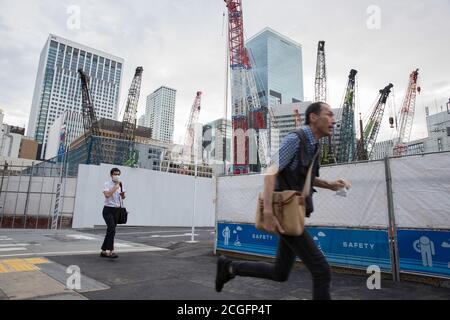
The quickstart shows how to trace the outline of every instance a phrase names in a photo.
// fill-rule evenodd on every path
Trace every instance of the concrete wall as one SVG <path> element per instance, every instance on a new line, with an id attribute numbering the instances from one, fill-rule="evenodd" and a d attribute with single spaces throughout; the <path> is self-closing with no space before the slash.
<path id="1" fill-rule="evenodd" d="M 121 177 L 127 197 L 124 204 L 130 212 L 127 225 L 154 226 L 191 226 L 194 203 L 194 177 L 136 168 L 119 167 L 122 173 Z M 95 225 L 105 225 L 102 215 L 102 209 L 104 205 L 104 198 L 102 191 L 104 183 L 110 179 L 109 173 L 112 166 L 103 164 L 101 166 L 85 165 L 80 165 L 78 177 L 77 192 L 73 222 L 73 228 L 89 228 Z M 195 225 L 212 227 L 215 223 L 215 209 L 213 200 L 215 196 L 215 183 L 213 179 L 203 178 L 196 178 L 196 198 Z"/>

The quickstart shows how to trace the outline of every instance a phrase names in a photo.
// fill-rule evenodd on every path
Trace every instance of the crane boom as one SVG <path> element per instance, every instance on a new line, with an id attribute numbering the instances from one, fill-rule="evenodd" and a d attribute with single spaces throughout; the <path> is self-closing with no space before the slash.
<path id="1" fill-rule="evenodd" d="M 326 73 L 325 52 L 325 41 L 319 41 L 318 45 L 317 56 L 316 72 L 315 85 L 315 101 L 320 101 L 327 102 L 327 77 Z"/>
<path id="2" fill-rule="evenodd" d="M 125 150 L 123 150 L 122 162 L 126 165 L 132 165 L 136 164 L 137 160 L 137 154 L 135 148 L 136 119 L 142 79 L 143 67 L 137 67 L 130 87 L 125 108 L 122 124 L 122 139 L 127 141 Z"/>
<path id="3" fill-rule="evenodd" d="M 399 122 L 398 137 L 395 144 L 394 149 L 394 155 L 398 156 L 406 154 L 407 149 L 407 145 L 406 145 L 409 141 L 414 117 L 415 109 L 416 94 L 420 92 L 420 88 L 418 85 L 418 74 L 419 69 L 417 69 L 410 74 L 408 85 L 405 96 L 402 103 L 402 106 L 399 113 Z"/>
<path id="4" fill-rule="evenodd" d="M 377 101 L 369 118 L 365 126 L 361 137 L 359 141 L 358 140 L 357 154 L 356 158 L 359 160 L 366 160 L 370 159 L 380 128 L 385 109 L 385 106 L 393 85 L 391 83 L 383 89 L 379 90 L 379 95 Z"/>
<path id="5" fill-rule="evenodd" d="M 190 114 L 186 128 L 184 144 L 182 152 L 183 154 L 183 161 L 190 163 L 192 159 L 194 142 L 195 130 L 194 126 L 198 121 L 199 116 L 201 108 L 201 100 L 202 92 L 198 91 L 194 100 L 194 102 L 191 108 Z"/>
<path id="6" fill-rule="evenodd" d="M 142 67 L 137 67 L 129 90 L 128 96 L 122 123 L 123 129 L 123 138 L 126 140 L 133 141 L 134 139 L 136 127 L 136 119 L 141 86 L 143 69 Z"/>
<path id="7" fill-rule="evenodd" d="M 294 116 L 295 124 L 295 128 L 300 128 L 301 124 L 301 116 L 298 109 L 294 109 Z"/>
<path id="8" fill-rule="evenodd" d="M 90 90 L 90 79 L 88 75 L 81 69 L 78 70 L 81 82 L 82 102 L 82 106 L 83 124 L 85 132 L 85 140 L 88 145 L 87 152 L 87 156 L 86 163 L 88 164 L 92 163 L 99 164 L 102 158 L 101 153 L 102 150 L 101 143 L 100 131 Z M 95 156 L 91 159 L 92 154 Z"/>
<path id="9" fill-rule="evenodd" d="M 325 41 L 318 41 L 317 58 L 316 66 L 315 89 L 315 102 L 327 102 L 327 75 L 326 71 L 325 48 Z M 335 158 L 333 150 L 332 140 L 333 132 L 329 136 L 321 139 L 322 147 L 322 164 L 327 164 L 335 162 Z"/>
<path id="10" fill-rule="evenodd" d="M 351 162 L 353 159 L 355 151 L 355 127 L 354 122 L 355 100 L 355 90 L 356 78 L 357 70 L 351 69 L 348 79 L 348 82 L 343 104 L 342 111 L 342 115 L 340 137 L 337 159 L 339 163 Z"/>

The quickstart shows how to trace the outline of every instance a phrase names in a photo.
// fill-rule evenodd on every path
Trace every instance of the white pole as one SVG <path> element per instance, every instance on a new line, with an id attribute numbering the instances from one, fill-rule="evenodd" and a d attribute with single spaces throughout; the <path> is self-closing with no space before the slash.
<path id="1" fill-rule="evenodd" d="M 191 236 L 191 240 L 186 242 L 191 243 L 196 243 L 195 238 L 194 240 L 195 232 L 195 221 L 196 203 L 196 199 L 197 191 L 196 193 L 197 186 L 196 188 L 197 168 L 197 153 L 196 142 L 194 138 L 194 168 L 195 168 L 194 173 L 194 183 L 193 202 L 193 206 L 192 221 Z M 195 138 L 195 129 L 194 131 L 194 136 Z"/>

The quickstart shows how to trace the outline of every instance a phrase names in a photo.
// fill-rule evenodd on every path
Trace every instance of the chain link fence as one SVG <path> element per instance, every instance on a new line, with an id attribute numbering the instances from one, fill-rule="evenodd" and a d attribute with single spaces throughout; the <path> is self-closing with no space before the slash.
<path id="1" fill-rule="evenodd" d="M 46 229 L 51 227 L 54 214 L 57 209 L 57 228 L 71 228 L 72 220 L 74 210 L 75 194 L 77 178 L 69 175 L 61 176 L 61 166 L 50 163 L 43 162 L 36 165 L 12 164 L 5 164 L 0 167 L 0 228 L 27 228 Z"/>

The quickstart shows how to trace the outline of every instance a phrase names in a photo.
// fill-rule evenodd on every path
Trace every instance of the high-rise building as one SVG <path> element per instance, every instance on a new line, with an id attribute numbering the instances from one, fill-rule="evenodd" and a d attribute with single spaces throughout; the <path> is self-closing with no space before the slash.
<path id="1" fill-rule="evenodd" d="M 39 142 L 38 157 L 43 158 L 45 154 L 47 141 L 50 127 L 59 116 L 67 110 L 81 112 L 81 93 L 78 69 L 83 69 L 90 77 L 91 92 L 97 118 L 117 119 L 120 87 L 123 70 L 124 59 L 109 54 L 71 41 L 51 34 L 48 38 L 41 53 L 36 80 L 29 122 L 27 135 Z"/>
<path id="2" fill-rule="evenodd" d="M 311 102 L 300 102 L 298 103 L 282 104 L 273 109 L 273 114 L 275 121 L 275 125 L 272 125 L 271 130 L 271 151 L 272 153 L 277 151 L 282 140 L 291 132 L 296 130 L 296 126 L 294 113 L 297 109 L 301 120 L 301 126 L 305 126 L 305 113 Z M 340 109 L 336 108 L 331 110 L 333 111 L 336 123 L 333 131 L 332 142 L 335 149 L 339 141 L 339 137 L 341 121 L 340 116 Z"/>
<path id="3" fill-rule="evenodd" d="M 23 159 L 35 160 L 37 151 L 37 142 L 31 139 L 24 136 L 25 132 L 25 128 L 10 125 L 3 123 L 4 115 L 3 110 L 0 109 L 0 157 L 4 157 L 14 159 Z"/>
<path id="4" fill-rule="evenodd" d="M 152 137 L 154 140 L 158 140 L 169 143 L 173 143 L 174 123 L 176 95 L 176 90 L 165 86 L 161 86 L 147 97 L 146 110 L 145 115 L 146 119 L 145 124 L 146 127 L 152 128 Z"/>
<path id="5" fill-rule="evenodd" d="M 246 42 L 246 46 L 256 78 L 257 86 L 262 106 L 266 106 L 273 107 L 277 105 L 304 101 L 303 80 L 302 53 L 302 48 L 300 44 L 275 31 L 270 28 L 265 28 Z"/>

